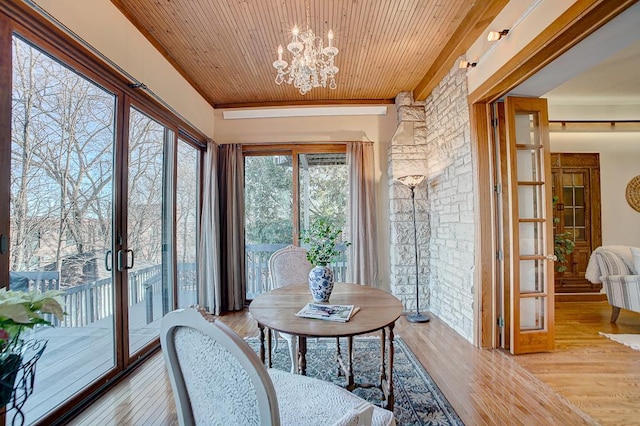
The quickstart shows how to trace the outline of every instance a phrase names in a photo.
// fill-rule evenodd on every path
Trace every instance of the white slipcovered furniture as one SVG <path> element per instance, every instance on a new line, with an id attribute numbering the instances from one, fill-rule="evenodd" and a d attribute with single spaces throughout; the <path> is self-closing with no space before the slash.
<path id="1" fill-rule="evenodd" d="M 587 268 L 585 276 L 591 283 L 602 283 L 604 291 L 612 308 L 611 323 L 616 322 L 622 308 L 640 313 L 640 248 L 635 247 L 611 245 L 598 247 L 591 255 Z"/>
<path id="2" fill-rule="evenodd" d="M 308 282 L 308 276 L 312 266 L 306 257 L 307 253 L 305 249 L 297 246 L 290 245 L 273 253 L 269 260 L 269 271 L 272 289 Z M 276 332 L 274 349 L 277 349 L 278 334 L 286 340 L 288 344 L 291 360 L 291 372 L 296 373 L 298 369 L 297 337 L 293 335 Z"/>
<path id="3" fill-rule="evenodd" d="M 346 390 L 333 384 L 312 378 L 274 369 L 267 370 L 250 346 L 229 328 L 215 319 L 192 308 L 170 312 L 162 319 L 160 336 L 163 353 L 175 399 L 179 425 L 332 425 L 336 426 L 357 425 L 395 425 L 393 414 L 389 411 L 375 406 Z"/>

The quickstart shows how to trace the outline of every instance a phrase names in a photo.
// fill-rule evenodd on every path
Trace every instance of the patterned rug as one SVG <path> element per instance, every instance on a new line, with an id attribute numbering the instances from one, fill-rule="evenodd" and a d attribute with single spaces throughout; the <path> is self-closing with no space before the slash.
<path id="1" fill-rule="evenodd" d="M 394 413 L 397 425 L 464 425 L 451 406 L 411 351 L 400 338 L 395 338 L 395 345 L 393 378 L 395 399 Z M 307 339 L 307 375 L 335 383 L 342 386 L 346 385 L 346 378 L 337 376 L 337 365 L 334 360 L 335 348 L 335 339 Z M 354 371 L 357 382 L 375 383 L 379 377 L 380 359 L 380 338 L 354 338 Z M 290 361 L 287 343 L 285 340 L 280 340 L 272 358 L 274 368 L 290 371 Z M 359 388 L 353 392 L 379 406 L 383 393 L 378 389 L 372 388 L 367 389 Z M 259 342 L 257 338 L 251 338 L 246 340 L 254 350 L 259 351 Z M 346 346 L 342 347 L 342 354 L 346 354 Z M 342 339 L 342 345 L 346 345 L 346 339 Z"/>

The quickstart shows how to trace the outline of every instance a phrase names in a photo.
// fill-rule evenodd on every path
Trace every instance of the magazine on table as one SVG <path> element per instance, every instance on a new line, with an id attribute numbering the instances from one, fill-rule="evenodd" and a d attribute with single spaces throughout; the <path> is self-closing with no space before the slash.
<path id="1" fill-rule="evenodd" d="M 341 322 L 347 322 L 354 314 L 358 312 L 360 308 L 353 305 L 330 305 L 314 303 L 307 303 L 296 315 L 300 317 Z"/>

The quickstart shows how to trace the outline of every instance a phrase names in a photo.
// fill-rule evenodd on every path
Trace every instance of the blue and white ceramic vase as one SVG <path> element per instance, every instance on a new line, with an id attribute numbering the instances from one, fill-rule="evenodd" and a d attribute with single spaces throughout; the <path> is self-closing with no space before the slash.
<path id="1" fill-rule="evenodd" d="M 309 285 L 312 296 L 315 302 L 328 302 L 334 285 L 334 277 L 332 269 L 326 265 L 322 266 L 319 265 L 312 268 L 309 274 Z"/>

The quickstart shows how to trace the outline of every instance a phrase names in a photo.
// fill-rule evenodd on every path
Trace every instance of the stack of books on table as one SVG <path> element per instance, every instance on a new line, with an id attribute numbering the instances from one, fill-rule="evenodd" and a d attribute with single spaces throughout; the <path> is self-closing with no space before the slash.
<path id="1" fill-rule="evenodd" d="M 354 315 L 358 312 L 360 308 L 353 305 L 333 305 L 314 303 L 308 303 L 295 315 L 297 316 L 307 318 L 341 322 L 347 322 Z"/>

